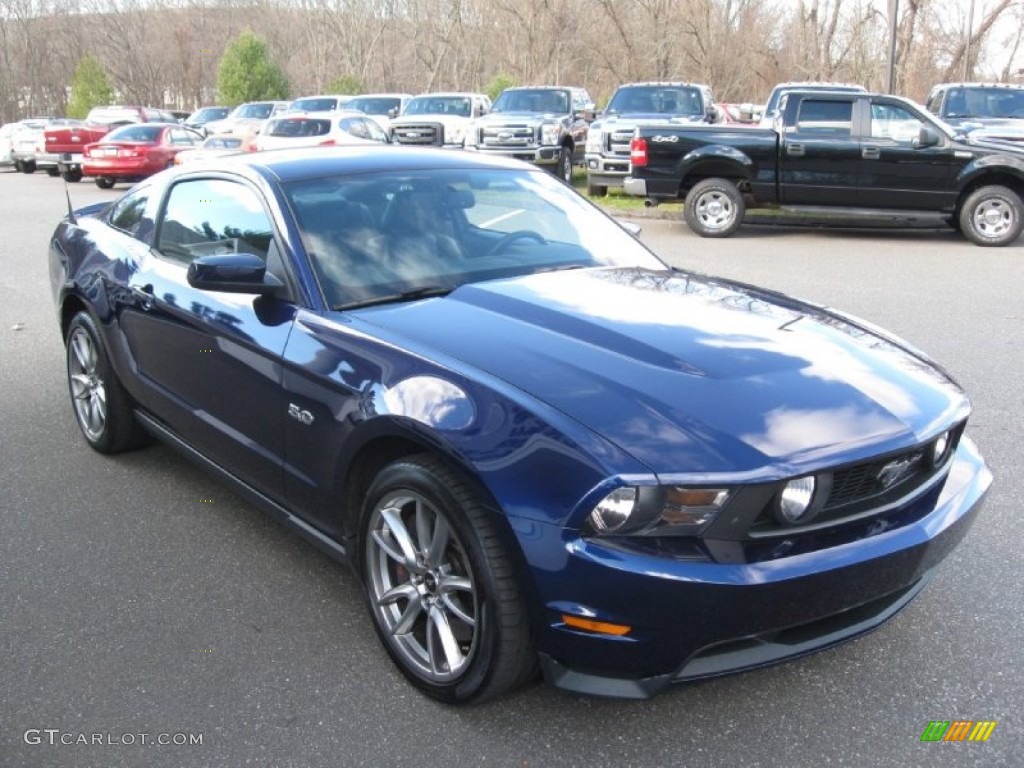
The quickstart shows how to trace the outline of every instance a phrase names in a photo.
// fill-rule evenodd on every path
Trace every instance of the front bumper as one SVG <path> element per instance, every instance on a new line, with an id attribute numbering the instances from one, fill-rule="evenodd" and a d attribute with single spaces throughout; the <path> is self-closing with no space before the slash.
<path id="1" fill-rule="evenodd" d="M 842 643 L 877 628 L 909 603 L 926 584 L 934 569 L 963 538 L 980 509 L 992 477 L 970 440 L 962 439 L 946 482 L 907 505 L 922 505 L 915 522 L 829 548 L 754 562 L 719 562 L 697 551 L 666 554 L 638 550 L 626 539 L 583 538 L 565 529 L 520 520 L 516 529 L 533 571 L 542 614 L 536 642 L 543 672 L 552 685 L 575 692 L 629 698 L 648 698 L 672 683 L 702 679 L 773 664 Z M 566 614 L 631 627 L 626 635 L 601 634 L 567 626 L 562 617 Z"/>
<path id="2" fill-rule="evenodd" d="M 464 148 L 468 150 L 479 152 L 484 155 L 491 155 L 523 160 L 539 166 L 557 166 L 562 150 L 562 146 L 544 146 L 536 148 L 498 148 L 486 146 L 472 145 Z"/>
<path id="3" fill-rule="evenodd" d="M 588 176 L 588 182 L 594 185 L 610 187 L 623 187 L 623 183 L 629 173 L 629 159 L 621 157 L 608 157 L 601 155 L 589 154 L 584 158 Z"/>

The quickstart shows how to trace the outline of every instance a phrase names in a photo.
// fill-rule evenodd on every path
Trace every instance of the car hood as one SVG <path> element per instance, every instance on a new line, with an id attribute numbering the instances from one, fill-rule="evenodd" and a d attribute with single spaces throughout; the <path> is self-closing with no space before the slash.
<path id="1" fill-rule="evenodd" d="M 969 406 L 960 388 L 923 356 L 891 338 L 824 309 L 742 285 L 671 271 L 658 272 L 636 269 L 593 269 L 552 273 L 464 286 L 445 297 L 360 310 L 360 317 L 396 336 L 445 354 L 499 378 L 554 407 L 618 445 L 660 475 L 731 473 L 737 477 L 770 479 L 900 448 L 933 436 L 952 421 L 966 416 Z"/>

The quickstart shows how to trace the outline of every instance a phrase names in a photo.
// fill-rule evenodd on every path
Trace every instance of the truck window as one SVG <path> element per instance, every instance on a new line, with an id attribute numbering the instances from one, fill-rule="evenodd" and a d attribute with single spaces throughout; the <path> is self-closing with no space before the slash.
<path id="1" fill-rule="evenodd" d="M 887 139 L 909 145 L 919 136 L 922 123 L 914 115 L 904 108 L 896 105 L 871 103 L 871 139 Z"/>
<path id="2" fill-rule="evenodd" d="M 851 136 L 852 116 L 852 102 L 828 100 L 830 101 L 806 99 L 800 104 L 797 122 L 797 130 L 801 133 L 810 133 L 833 137 L 847 137 Z"/>

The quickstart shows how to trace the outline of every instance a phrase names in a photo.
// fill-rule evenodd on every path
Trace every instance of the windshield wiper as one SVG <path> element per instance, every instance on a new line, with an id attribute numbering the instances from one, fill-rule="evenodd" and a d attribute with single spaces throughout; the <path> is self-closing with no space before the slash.
<path id="1" fill-rule="evenodd" d="M 451 286 L 429 285 L 410 290 L 388 295 L 372 297 L 342 304 L 334 309 L 346 310 L 389 303 L 393 303 L 428 297 L 445 296 L 455 289 Z"/>

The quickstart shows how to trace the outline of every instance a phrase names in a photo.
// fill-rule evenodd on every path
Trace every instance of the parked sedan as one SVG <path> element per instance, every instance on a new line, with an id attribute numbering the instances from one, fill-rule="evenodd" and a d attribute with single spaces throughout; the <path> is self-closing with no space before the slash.
<path id="1" fill-rule="evenodd" d="M 389 135 L 370 117 L 358 112 L 331 112 L 297 115 L 283 115 L 268 121 L 255 139 L 255 149 L 260 150 L 291 148 L 306 146 L 326 146 L 381 143 L 389 143 Z"/>
<path id="2" fill-rule="evenodd" d="M 184 120 L 184 125 L 202 134 L 206 134 L 206 125 L 212 122 L 225 119 L 231 111 L 231 107 L 221 106 L 202 107 L 189 115 Z"/>
<path id="3" fill-rule="evenodd" d="M 161 174 L 112 203 L 86 207 L 60 222 L 50 243 L 50 278 L 66 355 L 71 406 L 87 445 L 104 454 L 121 452 L 156 434 L 293 529 L 353 567 L 383 646 L 413 686 L 446 702 L 480 700 L 510 690 L 540 670 L 553 685 L 572 691 L 624 697 L 647 697 L 668 685 L 773 663 L 849 640 L 878 626 L 912 601 L 975 521 L 992 476 L 965 430 L 970 408 L 962 389 L 922 352 L 861 320 L 748 285 L 671 269 L 620 225 L 554 177 L 522 162 L 440 150 L 361 147 L 246 154 Z"/>
<path id="4" fill-rule="evenodd" d="M 252 147 L 246 145 L 246 140 L 242 136 L 226 135 L 208 136 L 198 147 L 191 149 L 182 149 L 174 157 L 174 164 L 179 165 L 207 160 L 213 158 L 247 151 L 251 151 Z"/>
<path id="5" fill-rule="evenodd" d="M 118 181 L 136 181 L 173 166 L 175 157 L 179 151 L 202 145 L 203 135 L 177 124 L 161 123 L 143 123 L 123 126 L 110 132 L 99 142 L 86 145 L 83 154 L 82 175 L 95 177 L 95 182 L 100 188 L 109 189 Z"/>

